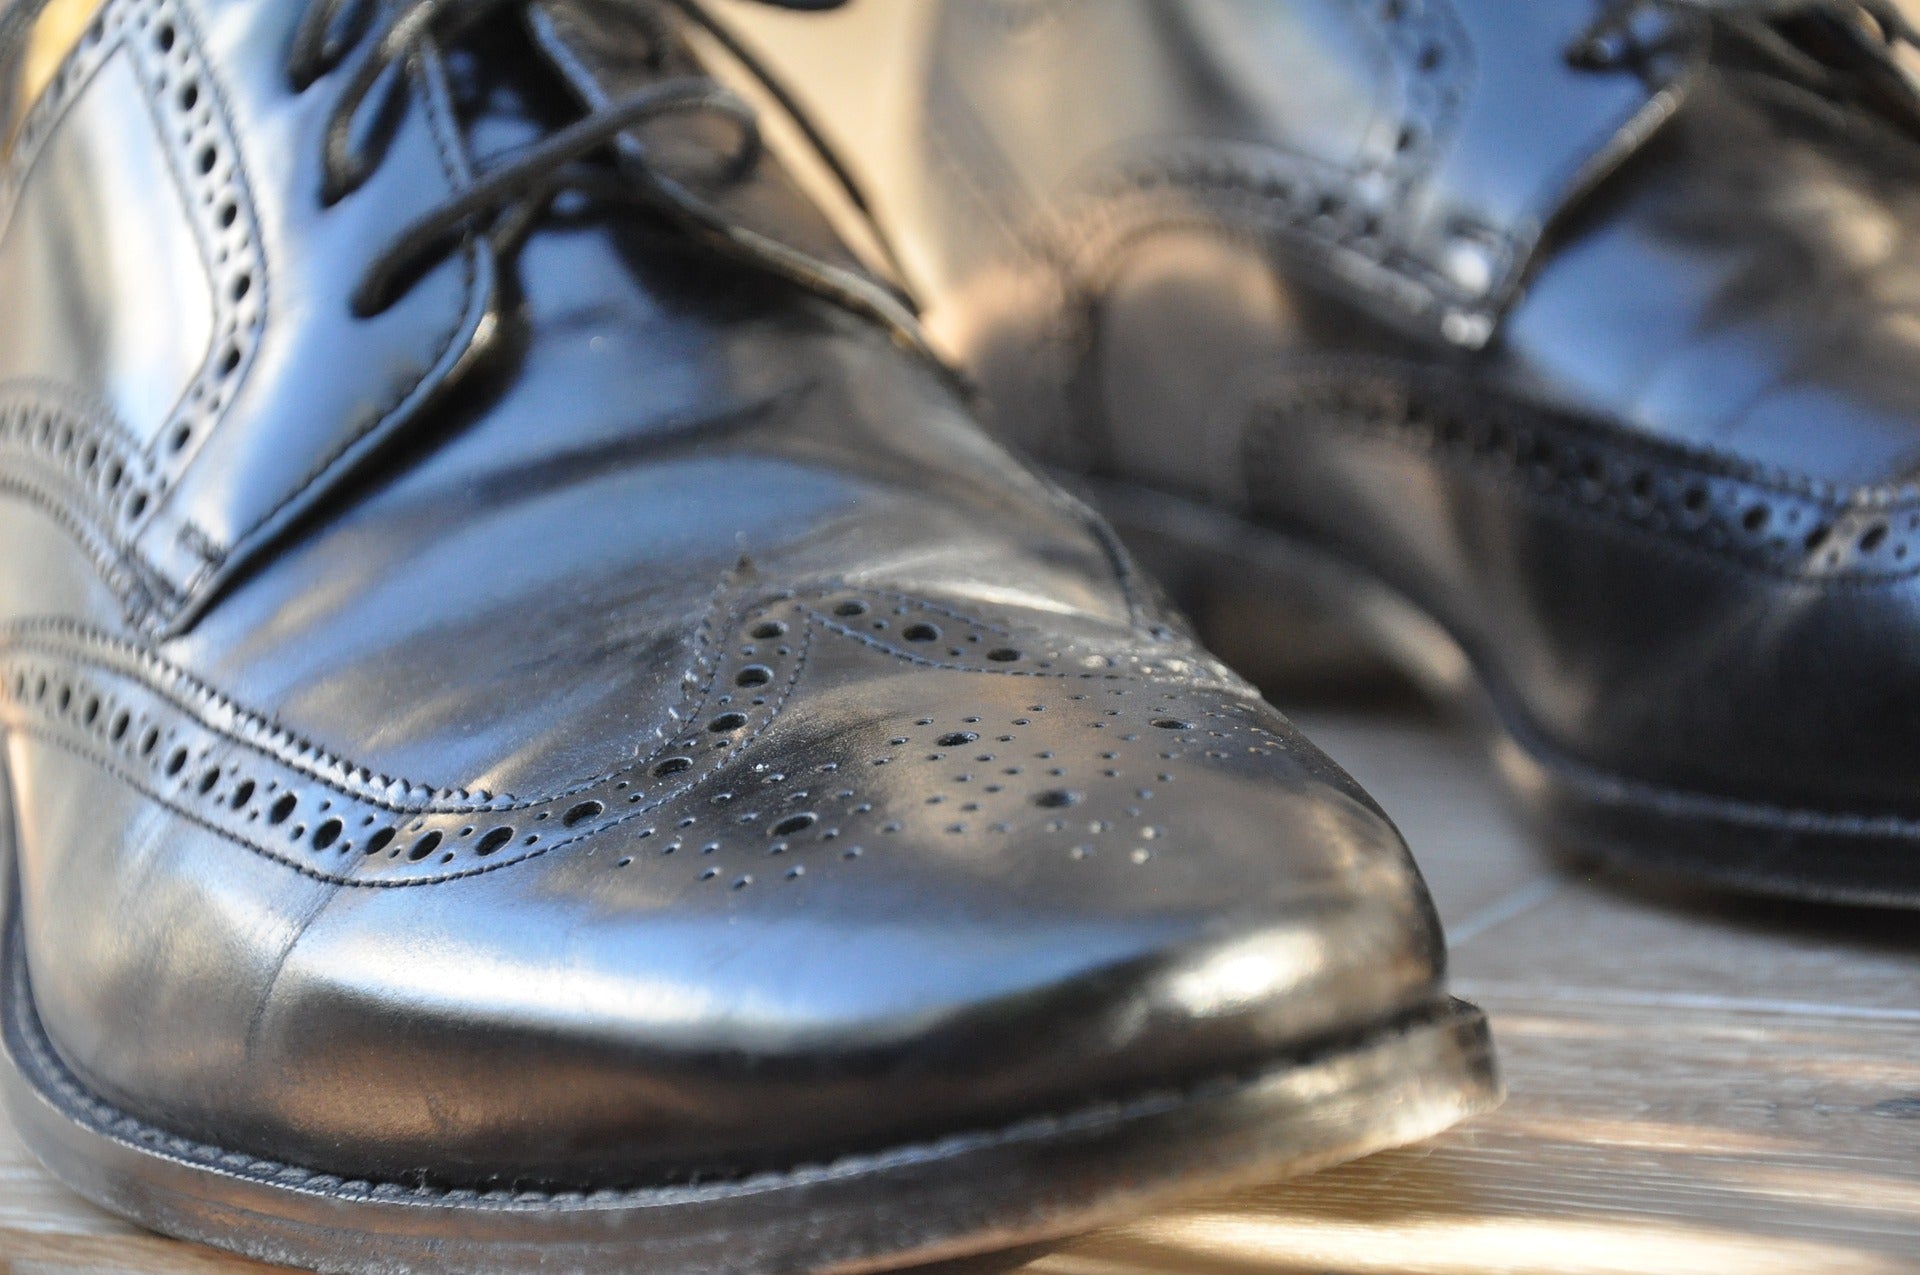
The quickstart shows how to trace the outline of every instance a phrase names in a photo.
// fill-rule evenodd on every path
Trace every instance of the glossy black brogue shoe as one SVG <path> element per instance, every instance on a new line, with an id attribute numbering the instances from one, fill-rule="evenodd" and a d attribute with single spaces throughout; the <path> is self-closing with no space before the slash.
<path id="1" fill-rule="evenodd" d="M 4 1037 L 12 1118 L 55 1172 L 109 1207 L 169 1232 L 325 1271 L 776 1271 L 877 1266 L 1065 1231 L 1179 1190 L 1298 1170 L 1432 1132 L 1493 1097 L 1483 1022 L 1444 994 L 1440 939 L 1426 894 L 1393 828 L 1360 790 L 1166 618 L 1100 523 L 985 440 L 895 297 L 866 275 L 758 144 L 744 103 L 702 76 L 665 9 L 599 4 L 55 0 L 6 8 L 0 42 L 0 717 L 6 742 Z"/>
<path id="2" fill-rule="evenodd" d="M 1504 774 L 1556 843 L 1582 853 L 1751 889 L 1871 902 L 1920 904 L 1920 324 L 1920 108 L 1891 43 L 1911 38 L 1891 4 L 1585 0 L 1117 0 L 953 0 L 924 8 L 852 3 L 837 15 L 750 15 L 728 2 L 714 8 L 787 86 L 861 180 L 938 335 L 984 382 L 1003 430 L 1052 462 L 1082 472 L 1230 659 L 1298 677 L 1301 652 L 1365 646 L 1485 709 Z M 901 48 L 910 84 L 861 39 Z"/>

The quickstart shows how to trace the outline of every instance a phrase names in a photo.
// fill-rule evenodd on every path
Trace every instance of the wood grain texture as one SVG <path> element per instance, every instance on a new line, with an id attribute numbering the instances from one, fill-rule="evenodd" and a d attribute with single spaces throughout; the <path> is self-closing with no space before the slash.
<path id="1" fill-rule="evenodd" d="M 1453 940 L 1456 987 L 1491 1011 L 1511 1096 L 1503 1109 L 1433 1141 L 1304 1178 L 1188 1205 L 1047 1248 L 948 1264 L 941 1275 L 1235 1275 L 1249 1271 L 1376 1273 L 1560 1272 L 1689 1275 L 1920 1271 L 1920 918 L 1852 910 L 1751 904 L 1665 893 L 1553 867 L 1521 834 L 1500 804 L 1476 745 L 1417 713 L 1301 713 L 1306 730 L 1375 793 L 1415 846 Z M 50 1182 L 8 1132 L 0 1128 L 0 1270 L 25 1273 L 226 1273 L 267 1269 L 143 1234 L 96 1211 Z"/>

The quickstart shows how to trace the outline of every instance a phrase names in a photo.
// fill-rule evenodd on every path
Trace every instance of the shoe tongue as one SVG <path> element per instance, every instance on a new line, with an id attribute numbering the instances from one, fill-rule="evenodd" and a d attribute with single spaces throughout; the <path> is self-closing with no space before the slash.
<path id="1" fill-rule="evenodd" d="M 692 112 L 664 116 L 625 137 L 623 151 L 631 161 L 645 163 L 696 193 L 728 222 L 829 264 L 878 279 L 789 172 L 769 153 L 744 172 L 721 173 L 722 162 L 739 144 L 736 125 L 713 116 Z M 613 5 L 600 0 L 539 0 L 527 7 L 536 45 L 582 105 L 593 110 L 667 79 L 705 75 L 697 55 L 669 24 L 666 6 L 658 6 L 659 21 L 647 25 L 636 20 L 631 4 Z M 785 7 L 831 8 L 841 0 L 765 0 Z M 651 38 L 647 26 L 658 28 Z"/>

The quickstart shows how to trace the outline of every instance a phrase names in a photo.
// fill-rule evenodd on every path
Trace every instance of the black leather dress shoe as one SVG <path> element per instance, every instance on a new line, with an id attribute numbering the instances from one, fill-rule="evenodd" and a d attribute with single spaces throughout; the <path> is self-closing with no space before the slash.
<path id="1" fill-rule="evenodd" d="M 1719 883 L 1828 898 L 1919 905 L 1920 901 L 1920 180 L 1920 108 L 1888 45 L 1907 36 L 1887 4 L 1590 0 L 953 0 L 921 7 L 851 4 L 841 14 L 755 17 L 716 3 L 720 18 L 774 69 L 864 185 L 939 336 L 984 381 L 1004 431 L 1052 462 L 1088 474 L 1122 529 L 1138 535 L 1224 654 L 1252 667 L 1235 635 L 1264 639 L 1266 663 L 1354 640 L 1483 707 L 1510 783 L 1561 846 Z"/>
<path id="2" fill-rule="evenodd" d="M 1309 1167 L 1437 1130 L 1494 1096 L 1483 1023 L 1444 994 L 1436 921 L 1398 836 L 1365 794 L 1171 624 L 1097 521 L 983 439 L 893 296 L 862 275 L 788 177 L 755 155 L 753 123 L 652 8 L 596 4 L 55 0 L 6 8 L 0 44 L 0 704 L 6 744 L 4 1035 L 11 1114 L 49 1166 L 95 1200 L 162 1230 L 329 1271 L 773 1271 L 870 1266 L 1060 1232 L 1173 1191 Z"/>

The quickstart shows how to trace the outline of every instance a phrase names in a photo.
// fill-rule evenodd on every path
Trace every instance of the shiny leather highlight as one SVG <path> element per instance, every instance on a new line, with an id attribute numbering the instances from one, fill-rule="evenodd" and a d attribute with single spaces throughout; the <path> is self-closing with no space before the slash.
<path id="1" fill-rule="evenodd" d="M 429 60 L 424 91 L 393 125 L 392 163 L 379 167 L 365 188 L 326 208 L 317 197 L 318 130 L 343 73 L 296 95 L 279 67 L 215 72 L 204 51 L 237 43 L 284 44 L 299 7 L 216 3 L 203 7 L 180 0 L 110 0 L 22 124 L 0 180 L 0 202 L 32 177 L 37 149 L 121 47 L 143 67 L 166 156 L 196 227 L 216 315 L 213 349 L 188 392 L 164 419 L 120 420 L 96 410 L 93 433 L 127 433 L 135 443 L 102 490 L 61 493 L 59 511 L 90 539 L 129 550 L 121 585 L 128 616 L 156 630 L 183 623 L 260 547 L 302 514 L 422 400 L 467 350 L 479 325 L 488 266 L 473 251 L 461 252 L 381 317 L 356 320 L 344 302 L 354 280 L 322 265 L 326 253 L 368 240 L 464 181 Z M 371 383 L 310 372 L 263 324 L 269 306 L 325 327 L 332 358 L 376 370 Z M 221 428 L 234 411 L 288 420 L 268 445 L 257 432 Z M 118 298 L 74 292 L 68 306 L 100 311 Z M 242 164 L 234 137 L 241 133 L 263 139 Z M 77 369 L 87 362 L 77 350 L 48 352 Z M 27 388 L 0 382 L 0 397 Z M 58 388 L 85 394 L 85 382 Z M 321 251 L 293 251 L 295 241 Z"/>
<path id="2" fill-rule="evenodd" d="M 944 343 L 984 382 L 1003 433 L 1044 457 L 1107 483 L 1213 506 L 1319 560 L 1393 596 L 1463 655 L 1414 661 L 1431 670 L 1468 662 L 1526 775 L 1516 781 L 1561 841 L 1682 871 L 1713 840 L 1717 881 L 1875 901 L 1920 899 L 1912 762 L 1920 750 L 1913 635 L 1920 626 L 1913 245 L 1920 228 L 1912 90 L 1887 91 L 1887 60 L 1858 25 L 1822 10 L 1774 17 L 1647 4 L 1608 28 L 1585 0 L 1516 5 L 1477 0 L 1242 6 L 1189 3 L 948 4 L 920 37 L 921 96 L 893 125 L 864 114 L 860 5 L 829 15 L 772 14 L 716 3 L 862 177 Z M 1395 130 L 1414 144 L 1412 159 L 1392 158 Z"/>
<path id="3" fill-rule="evenodd" d="M 54 128 L 31 161 L 32 175 L 0 217 L 0 289 L 23 313 L 46 314 L 48 319 L 13 330 L 0 348 L 0 383 L 17 395 L 51 391 L 100 405 L 102 419 L 124 427 L 128 448 L 151 449 L 212 352 L 215 308 L 207 271 L 182 192 L 165 160 L 158 124 L 146 118 L 148 91 L 136 77 L 131 54 L 121 50 L 103 60 L 83 100 Z M 62 302 L 70 294 L 114 300 L 113 305 L 78 307 Z M 121 215 L 129 207 L 144 208 L 140 219 Z"/>
<path id="4" fill-rule="evenodd" d="M 393 143 L 362 185 L 330 205 L 320 200 L 324 120 L 366 47 L 301 88 L 285 65 L 298 7 L 206 0 L 109 0 L 103 38 L 152 39 L 162 14 L 225 130 L 209 175 L 255 247 L 251 342 L 186 442 L 106 455 L 42 406 L 0 420 L 0 709 L 17 899 L 4 1015 L 13 1100 L 68 1178 L 150 1223 L 282 1260 L 365 1269 L 550 1269 L 543 1236 L 596 1210 L 597 1269 L 831 1267 L 1069 1227 L 1141 1189 L 1172 1190 L 1238 1125 L 1219 1177 L 1298 1168 L 1426 1132 L 1493 1097 L 1480 1016 L 1446 1000 L 1438 922 L 1398 833 L 1361 790 L 1187 633 L 1095 515 L 983 436 L 946 369 L 902 346 L 897 328 L 725 238 L 744 231 L 852 260 L 777 164 L 713 179 L 726 119 L 692 110 L 647 117 L 604 156 L 570 157 L 558 186 L 452 238 L 375 318 L 349 312 L 356 278 L 406 223 L 577 122 L 701 70 L 671 24 L 630 28 L 601 4 L 507 6 L 394 64 Z M 1004 1144 L 1026 1164 L 1071 1167 L 1074 1186 L 1045 1217 L 969 1173 L 967 1157 Z M 711 191 L 717 237 L 636 196 L 653 166 Z M 838 1232 L 798 1204 L 855 1159 L 880 1183 Z M 110 281 L 71 273 L 56 301 L 106 310 L 128 300 Z M 940 1187 L 911 1236 L 872 1201 Z M 82 111 L 154 110 L 75 84 Z M 114 462 L 151 503 L 134 512 L 101 473 Z M 1230 1094 L 1220 1125 L 1175 1123 Z M 109 423 L 83 393 L 66 393 L 61 410 Z M 1158 1139 L 1134 1143 L 1133 1120 L 1159 1112 Z M 1312 1136 L 1274 1113 L 1318 1111 Z M 169 1155 L 125 1170 L 128 1146 Z M 77 348 L 51 360 L 78 379 Z"/>
<path id="5" fill-rule="evenodd" d="M 8 15 L 21 25 L 8 65 L 0 73 L 0 83 L 10 87 L 4 103 L 5 115 L 0 117 L 0 138 L 10 150 L 18 122 L 52 83 L 60 67 L 83 37 L 105 0 L 44 0 L 36 6 L 24 4 L 14 6 L 18 16 Z"/>

